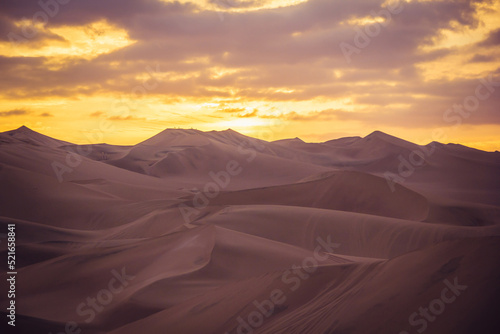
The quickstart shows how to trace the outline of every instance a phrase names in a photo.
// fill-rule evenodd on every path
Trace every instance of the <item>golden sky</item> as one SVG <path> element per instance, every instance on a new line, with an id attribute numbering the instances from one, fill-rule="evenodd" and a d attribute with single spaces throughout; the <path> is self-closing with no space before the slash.
<path id="1" fill-rule="evenodd" d="M 36 1 L 20 0 L 0 2 L 0 131 L 7 131 L 24 125 L 50 136 L 77 143 L 93 143 L 91 134 L 102 133 L 101 141 L 113 144 L 134 144 L 170 127 L 195 128 L 202 130 L 223 130 L 231 128 L 244 134 L 269 140 L 296 137 L 315 142 L 346 136 L 363 136 L 377 129 L 423 145 L 434 140 L 458 143 L 486 150 L 500 150 L 500 0 L 491 1 L 285 0 L 199 0 L 195 1 L 139 0 L 80 1 L 42 0 L 43 6 Z M 441 130 L 444 135 L 436 139 L 435 129 Z M 111 122 L 113 128 L 103 127 L 104 122 Z"/>

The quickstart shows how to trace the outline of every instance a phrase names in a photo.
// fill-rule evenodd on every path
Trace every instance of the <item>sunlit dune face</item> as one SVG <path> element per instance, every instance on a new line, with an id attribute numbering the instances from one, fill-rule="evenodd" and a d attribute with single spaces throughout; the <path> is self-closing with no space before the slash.
<path id="1" fill-rule="evenodd" d="M 460 127 L 446 121 L 445 111 L 474 93 L 479 80 L 493 76 L 494 80 L 500 81 L 495 71 L 500 67 L 500 0 L 476 3 L 425 0 L 411 1 L 387 0 L 381 4 L 362 1 L 257 0 L 198 0 L 177 2 L 160 0 L 144 2 L 132 2 L 118 11 L 105 5 L 96 12 L 77 3 L 61 8 L 56 17 L 46 25 L 34 25 L 40 31 L 37 37 L 18 44 L 0 40 L 2 75 L 0 79 L 0 130 L 8 130 L 24 124 L 42 132 L 71 141 L 83 142 L 78 130 L 91 131 L 102 119 L 114 122 L 116 131 L 107 133 L 106 142 L 133 144 L 167 127 L 176 126 L 206 130 L 231 128 L 245 134 L 262 138 L 262 129 L 267 128 L 274 139 L 298 136 L 310 141 L 322 141 L 341 136 L 363 135 L 378 129 L 418 143 L 431 142 L 433 128 L 444 128 L 448 136 L 447 141 L 493 150 L 500 146 L 500 118 L 494 107 L 500 103 L 500 88 L 490 94 L 469 117 L 460 116 Z M 41 8 L 35 3 L 32 8 L 5 8 L 6 27 L 14 31 L 32 23 L 28 18 Z M 55 22 L 65 15 L 81 16 L 81 23 Z M 352 52 L 348 60 L 340 47 L 341 43 L 349 43 Z M 401 10 L 387 16 L 388 7 L 399 5 Z"/>

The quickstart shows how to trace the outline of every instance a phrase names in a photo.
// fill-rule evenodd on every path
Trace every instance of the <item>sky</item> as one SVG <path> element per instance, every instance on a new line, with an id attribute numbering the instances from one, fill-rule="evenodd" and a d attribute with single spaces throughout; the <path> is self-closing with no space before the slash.
<path id="1" fill-rule="evenodd" d="M 0 6 L 0 131 L 12 130 L 23 125 L 50 136 L 80 144 L 103 142 L 128 145 L 137 143 L 167 128 L 193 128 L 205 131 L 232 129 L 247 135 L 268 140 L 298 137 L 308 142 L 319 142 L 346 136 L 365 136 L 376 129 L 422 145 L 436 141 L 461 144 L 489 151 L 500 150 L 500 0 L 493 1 L 301 0 L 106 0 L 2 0 Z"/>

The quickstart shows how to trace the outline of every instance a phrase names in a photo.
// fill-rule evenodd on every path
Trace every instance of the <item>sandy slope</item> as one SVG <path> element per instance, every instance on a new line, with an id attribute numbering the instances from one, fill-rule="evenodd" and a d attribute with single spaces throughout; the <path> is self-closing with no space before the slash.
<path id="1" fill-rule="evenodd" d="M 17 325 L 14 332 L 66 332 L 67 323 L 85 333 L 170 333 L 174 334 L 275 333 L 420 333 L 499 333 L 500 326 L 496 318 L 500 304 L 500 195 L 500 155 L 456 145 L 433 143 L 422 147 L 377 131 L 366 137 L 341 138 L 323 143 L 306 143 L 298 138 L 271 142 L 250 138 L 231 130 L 206 132 L 195 130 L 169 129 L 135 146 L 77 145 L 53 139 L 24 127 L 0 134 L 0 234 L 8 224 L 17 224 Z M 429 152 L 424 163 L 392 191 L 383 173 L 397 171 L 402 158 L 417 150 Z M 420 306 L 434 309 L 442 304 L 444 308 L 427 319 L 419 313 Z M 70 168 L 61 179 L 53 169 L 54 163 Z M 448 303 L 454 292 L 448 287 L 456 280 L 463 289 Z M 1 258 L 7 257 L 6 239 L 0 239 Z M 2 294 L 0 314 L 5 318 L 6 298 Z M 228 163 L 238 166 L 239 173 L 229 174 Z M 5 289 L 6 273 L 0 273 L 1 289 Z"/>

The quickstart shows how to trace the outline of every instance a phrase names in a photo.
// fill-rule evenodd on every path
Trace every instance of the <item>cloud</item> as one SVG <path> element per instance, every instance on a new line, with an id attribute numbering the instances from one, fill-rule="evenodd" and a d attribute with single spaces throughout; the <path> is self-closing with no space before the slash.
<path id="1" fill-rule="evenodd" d="M 497 60 L 497 58 L 496 57 L 492 55 L 476 54 L 467 62 L 471 63 L 475 63 L 490 62 Z"/>
<path id="2" fill-rule="evenodd" d="M 13 109 L 15 110 L 4 111 L 0 112 L 0 117 L 8 117 L 25 115 L 29 114 L 29 112 L 25 110 L 21 109 Z"/>
<path id="3" fill-rule="evenodd" d="M 492 31 L 488 34 L 487 38 L 477 44 L 480 46 L 496 46 L 500 45 L 500 29 L 495 29 L 497 30 Z"/>
<path id="4" fill-rule="evenodd" d="M 238 116 L 242 118 L 249 118 L 258 116 L 258 111 L 259 110 L 255 109 L 252 111 L 247 113 L 239 114 Z"/>
<path id="5" fill-rule="evenodd" d="M 216 111 L 220 112 L 227 113 L 237 113 L 245 111 L 245 108 L 220 108 Z"/>
<path id="6" fill-rule="evenodd" d="M 386 0 L 310 0 L 295 5 L 269 9 L 244 10 L 261 6 L 265 1 L 240 0 L 210 0 L 208 9 L 197 4 L 148 0 L 87 0 L 59 6 L 59 12 L 40 30 L 39 43 L 49 41 L 51 29 L 67 26 L 88 30 L 92 23 L 104 20 L 111 27 L 125 30 L 133 44 L 99 55 L 89 60 L 77 57 L 54 57 L 42 54 L 23 57 L 0 56 L 0 96 L 5 99 L 71 99 L 84 101 L 88 97 L 120 98 L 124 95 L 134 101 L 146 97 L 159 100 L 165 105 L 196 105 L 200 103 L 229 101 L 217 111 L 195 111 L 203 120 L 212 117 L 266 117 L 266 108 L 275 103 L 284 103 L 296 112 L 283 115 L 297 122 L 328 121 L 352 121 L 369 125 L 383 123 L 408 127 L 440 124 L 444 110 L 472 93 L 479 77 L 494 69 L 496 58 L 490 49 L 500 43 L 500 29 L 493 29 L 483 41 L 466 47 L 439 47 L 446 31 L 467 31 L 480 25 L 479 1 L 405 1 L 401 13 L 393 15 L 367 45 L 347 63 L 339 47 L 340 42 L 353 43 L 358 31 L 366 31 L 368 24 L 357 23 L 382 10 Z M 16 25 L 22 17 L 31 18 L 41 8 L 35 0 L 0 1 L 0 32 L 7 33 L 12 30 L 22 33 Z M 475 74 L 460 76 L 455 68 L 449 69 L 454 78 L 426 78 L 422 67 L 463 53 L 460 62 L 482 67 Z M 481 111 L 466 121 L 472 123 L 499 123 L 499 117 L 494 114 L 495 96 L 481 106 Z M 148 75 L 147 67 L 154 68 L 159 65 L 161 80 L 156 88 L 137 95 Z M 225 11 L 223 22 L 217 14 L 216 5 L 225 9 L 224 4 L 238 7 L 238 11 Z M 321 105 L 295 109 L 294 103 L 321 103 Z M 146 120 L 146 118 L 113 116 L 110 120 Z M 107 117 L 104 111 L 95 111 L 83 117 Z M 341 100 L 355 111 L 349 111 L 331 101 Z M 258 110 L 244 104 L 249 101 L 259 101 Z M 88 31 L 91 36 L 104 33 L 97 30 Z"/>
<path id="7" fill-rule="evenodd" d="M 128 116 L 121 116 L 117 115 L 113 116 L 107 116 L 106 112 L 100 111 L 96 111 L 92 113 L 91 112 L 90 117 L 106 117 L 107 120 L 116 121 L 135 121 L 146 120 L 146 118 L 142 117 L 138 117 L 130 115 Z"/>
<path id="8" fill-rule="evenodd" d="M 38 47 L 54 41 L 64 41 L 64 38 L 47 30 L 39 28 L 35 28 L 32 24 L 14 24 L 16 23 L 14 18 L 4 15 L 0 15 L 0 42 L 10 42 L 13 46 L 17 46 L 20 44 L 29 44 L 33 47 Z"/>
<path id="9" fill-rule="evenodd" d="M 150 1 L 89 1 L 84 3 L 76 2 L 60 7 L 59 13 L 48 22 L 48 28 L 62 24 L 85 27 L 96 20 L 104 19 L 126 30 L 137 43 L 91 60 L 70 59 L 57 71 L 47 68 L 46 60 L 39 56 L 32 59 L 17 58 L 8 60 L 9 64 L 0 83 L 0 88 L 6 96 L 22 98 L 28 95 L 43 97 L 53 96 L 68 97 L 77 94 L 94 95 L 108 93 L 127 93 L 141 82 L 135 78 L 147 72 L 145 67 L 159 64 L 163 73 L 169 73 L 156 93 L 174 96 L 215 97 L 228 97 L 230 92 L 219 88 L 234 87 L 242 94 L 251 98 L 261 96 L 269 100 L 290 100 L 314 97 L 314 91 L 318 91 L 317 97 L 323 96 L 322 85 L 355 80 L 367 80 L 371 74 L 380 78 L 380 72 L 408 69 L 419 63 L 443 57 L 449 51 L 444 50 L 422 53 L 418 49 L 454 22 L 467 26 L 476 24 L 474 1 L 458 2 L 417 2 L 405 3 L 403 12 L 392 18 L 390 23 L 355 60 L 352 65 L 347 64 L 339 47 L 340 42 L 353 42 L 356 26 L 340 24 L 353 17 L 364 17 L 381 9 L 384 0 L 357 0 L 354 6 L 350 1 L 312 0 L 294 6 L 237 13 L 225 13 L 226 19 L 222 23 L 214 11 L 199 11 L 194 4 L 169 3 Z M 18 2 L 2 2 L 0 8 L 12 21 L 23 15 L 28 17 L 41 9 L 36 2 L 22 0 Z M 217 78 L 209 76 L 213 65 L 240 71 Z M 298 86 L 295 94 L 274 93 L 270 90 L 263 93 L 265 87 L 285 87 Z M 337 79 L 331 72 L 335 70 L 358 69 Z M 186 64 L 186 59 L 206 57 L 208 62 L 195 62 Z M 255 5 L 255 1 L 237 1 L 241 3 Z M 406 73 L 406 77 L 417 74 L 414 70 Z M 336 93 L 332 91 L 327 96 L 335 97 Z M 170 80 L 175 77 L 187 77 L 184 79 Z M 108 66 L 115 61 L 118 66 Z"/>
<path id="10" fill-rule="evenodd" d="M 101 111 L 97 111 L 90 114 L 91 117 L 99 117 L 103 115 L 105 113 Z"/>
<path id="11" fill-rule="evenodd" d="M 291 121 L 313 121 L 330 120 L 338 117 L 339 113 L 342 113 L 342 111 L 331 109 L 325 109 L 327 110 L 309 112 L 306 114 L 294 112 L 291 112 L 287 114 L 282 115 L 278 118 L 284 118 Z"/>
<path id="12" fill-rule="evenodd" d="M 208 3 L 214 4 L 216 6 L 221 9 L 246 8 L 257 7 L 261 6 L 267 2 L 266 0 L 208 0 Z"/>
<path id="13" fill-rule="evenodd" d="M 42 113 L 38 116 L 45 117 L 54 117 L 54 115 L 50 113 L 46 112 Z"/>
<path id="14" fill-rule="evenodd" d="M 108 120 L 117 121 L 131 121 L 129 120 L 135 121 L 146 120 L 146 118 L 141 117 L 137 117 L 133 116 L 129 115 L 131 116 L 112 116 L 107 118 Z"/>

